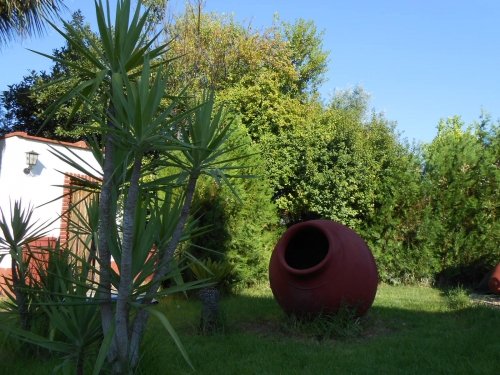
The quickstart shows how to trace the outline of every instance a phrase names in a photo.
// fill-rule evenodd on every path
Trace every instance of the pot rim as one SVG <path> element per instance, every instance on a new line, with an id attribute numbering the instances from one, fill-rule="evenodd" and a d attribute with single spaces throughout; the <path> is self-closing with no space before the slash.
<path id="1" fill-rule="evenodd" d="M 332 256 L 332 251 L 334 251 L 334 237 L 332 232 L 324 229 L 322 223 L 327 223 L 327 220 L 311 220 L 296 224 L 287 229 L 287 233 L 292 233 L 283 238 L 283 242 L 278 245 L 279 252 L 278 253 L 279 260 L 283 267 L 290 273 L 303 276 L 313 274 L 325 266 L 325 264 L 329 262 Z M 296 232 L 303 227 L 312 227 L 321 231 L 328 241 L 328 249 L 326 255 L 320 262 L 313 266 L 305 269 L 299 269 L 291 267 L 288 265 L 285 259 L 285 252 L 290 240 Z"/>

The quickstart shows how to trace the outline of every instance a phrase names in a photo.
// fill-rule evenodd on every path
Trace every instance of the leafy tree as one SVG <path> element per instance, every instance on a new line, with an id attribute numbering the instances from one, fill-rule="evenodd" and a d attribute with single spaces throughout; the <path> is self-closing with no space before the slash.
<path id="1" fill-rule="evenodd" d="M 438 267 L 435 261 L 434 251 L 425 245 L 425 233 L 422 229 L 423 215 L 425 200 L 422 196 L 421 184 L 422 178 L 422 159 L 417 148 L 412 148 L 401 141 L 395 130 L 395 126 L 382 117 L 374 115 L 368 124 L 367 143 L 367 151 L 370 155 L 375 174 L 373 190 L 373 208 L 365 217 L 360 228 L 360 232 L 368 243 L 373 252 L 377 262 L 380 280 L 393 283 L 400 282 L 408 283 L 432 280 Z"/>
<path id="2" fill-rule="evenodd" d="M 50 138 L 64 140 L 70 140 L 81 139 L 83 135 L 93 133 L 93 120 L 88 111 L 83 108 L 72 114 L 72 108 L 75 103 L 74 99 L 58 107 L 51 117 L 47 119 L 44 115 L 47 109 L 54 105 L 54 99 L 62 96 L 75 84 L 78 74 L 78 68 L 87 63 L 79 57 L 70 44 L 66 43 L 64 47 L 54 50 L 52 55 L 55 63 L 51 68 L 49 74 L 43 71 L 39 73 L 32 71 L 29 75 L 24 77 L 21 83 L 10 85 L 8 90 L 3 92 L 1 103 L 5 108 L 6 112 L 3 118 L 0 129 L 0 133 L 7 133 L 13 131 L 24 131 L 32 135 L 40 135 Z M 74 13 L 68 25 L 78 32 L 84 44 L 88 46 L 92 43 L 98 44 L 95 34 L 90 30 L 90 26 L 85 23 L 80 11 Z M 72 65 L 63 65 L 60 61 L 70 61 Z M 99 105 L 99 101 L 94 101 L 93 106 Z"/>
<path id="3" fill-rule="evenodd" d="M 35 99 L 32 94 L 32 89 L 38 80 L 42 79 L 38 73 L 31 71 L 29 75 L 23 77 L 23 81 L 17 84 L 10 85 L 8 91 L 4 91 L 1 100 L 6 112 L 2 114 L 0 133 L 2 135 L 12 131 L 25 131 L 30 134 L 36 134 L 41 127 L 43 121 L 36 116 L 36 108 L 37 104 Z M 44 132 L 43 136 L 49 136 L 50 134 Z"/>
<path id="4" fill-rule="evenodd" d="M 182 84 L 190 82 L 198 87 L 204 88 L 209 87 L 217 91 L 233 86 L 249 74 L 255 76 L 260 70 L 274 71 L 280 75 L 280 81 L 287 81 L 296 79 L 297 75 L 291 62 L 291 55 L 286 43 L 281 36 L 270 29 L 260 33 L 236 23 L 232 17 L 205 13 L 199 8 L 188 7 L 185 13 L 177 17 L 167 30 L 169 35 L 176 38 L 172 41 L 171 54 L 180 58 L 173 64 L 177 71 L 176 75 Z"/>
<path id="5" fill-rule="evenodd" d="M 174 64 L 175 76 L 197 87 L 203 88 L 210 87 L 217 91 L 219 100 L 224 101 L 230 111 L 241 114 L 241 121 L 248 129 L 253 140 L 257 140 L 266 132 L 277 132 L 302 123 L 304 118 L 309 111 L 305 103 L 315 98 L 309 94 L 315 93 L 318 86 L 322 81 L 326 68 L 327 53 L 321 49 L 321 38 L 312 22 L 299 21 L 295 24 L 284 24 L 280 27 L 276 25 L 259 32 L 237 23 L 231 17 L 204 13 L 199 9 L 188 8 L 185 14 L 177 18 L 168 31 L 170 35 L 177 36 L 172 45 L 171 54 L 182 57 Z"/>
<path id="6" fill-rule="evenodd" d="M 275 71 L 262 70 L 256 75 L 248 75 L 236 84 L 224 90 L 219 93 L 219 100 L 223 101 L 232 112 L 241 114 L 241 120 L 248 130 L 253 140 L 259 142 L 265 134 L 270 133 L 277 135 L 293 131 L 293 128 L 303 126 L 307 118 L 313 116 L 319 109 L 319 103 L 302 103 L 301 100 L 283 92 L 281 88 L 282 84 L 279 75 Z"/>
<path id="7" fill-rule="evenodd" d="M 298 19 L 294 24 L 283 23 L 282 31 L 291 51 L 291 61 L 298 76 L 295 82 L 295 88 L 290 88 L 300 94 L 312 94 L 317 93 L 317 90 L 324 81 L 324 76 L 327 70 L 327 65 L 328 53 L 322 49 L 322 41 L 323 33 L 318 33 L 314 22 L 302 19 Z"/>
<path id="8" fill-rule="evenodd" d="M 500 228 L 498 213 L 500 175 L 499 166 L 499 125 L 493 123 L 486 117 L 479 123 L 464 129 L 464 123 L 458 116 L 439 122 L 437 137 L 425 149 L 425 168 L 424 193 L 427 200 L 425 230 L 429 245 L 434 247 L 440 268 L 442 281 L 451 282 L 455 281 L 470 282 L 478 281 L 492 267 L 497 263 L 500 255 L 498 247 Z"/>
<path id="9" fill-rule="evenodd" d="M 293 223 L 307 219 L 321 217 L 336 220 L 357 229 L 366 214 L 372 210 L 374 171 L 366 142 L 368 129 L 361 120 L 358 113 L 332 108 L 325 111 L 319 110 L 310 112 L 307 123 L 295 127 L 286 132 L 266 136 L 263 142 L 268 162 L 267 168 L 269 177 L 274 188 L 276 203 L 286 222 Z"/>

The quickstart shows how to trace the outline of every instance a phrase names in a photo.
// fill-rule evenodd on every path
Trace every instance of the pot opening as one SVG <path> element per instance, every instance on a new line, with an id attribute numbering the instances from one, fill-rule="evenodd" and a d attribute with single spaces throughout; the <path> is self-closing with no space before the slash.
<path id="1" fill-rule="evenodd" d="M 329 243 L 327 238 L 321 230 L 315 227 L 307 227 L 296 232 L 289 240 L 285 252 L 285 260 L 288 266 L 292 268 L 301 270 L 310 268 L 320 263 L 327 255 L 329 247 Z"/>

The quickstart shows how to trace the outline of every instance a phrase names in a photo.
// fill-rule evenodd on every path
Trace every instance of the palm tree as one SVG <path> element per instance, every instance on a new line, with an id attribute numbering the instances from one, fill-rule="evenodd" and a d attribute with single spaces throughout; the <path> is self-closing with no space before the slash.
<path id="1" fill-rule="evenodd" d="M 62 0 L 0 0 L 0 46 L 18 35 L 24 36 L 40 34 L 44 28 L 44 18 L 49 18 L 58 13 L 63 6 Z"/>

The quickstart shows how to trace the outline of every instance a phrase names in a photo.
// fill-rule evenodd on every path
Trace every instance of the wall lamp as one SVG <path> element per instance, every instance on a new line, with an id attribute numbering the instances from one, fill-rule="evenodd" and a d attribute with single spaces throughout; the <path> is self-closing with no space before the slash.
<path id="1" fill-rule="evenodd" d="M 26 174 L 30 174 L 31 171 L 36 164 L 38 159 L 39 154 L 34 151 L 28 151 L 30 152 L 26 152 L 26 160 L 27 168 L 24 169 L 24 173 Z"/>

